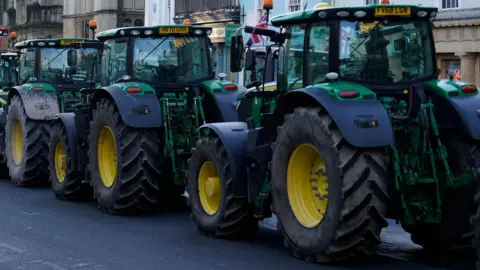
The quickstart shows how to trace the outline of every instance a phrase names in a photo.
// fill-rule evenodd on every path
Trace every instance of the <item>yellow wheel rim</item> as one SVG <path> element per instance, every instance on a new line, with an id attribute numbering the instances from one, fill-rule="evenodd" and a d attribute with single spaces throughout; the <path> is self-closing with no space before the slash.
<path id="1" fill-rule="evenodd" d="M 108 188 L 112 186 L 115 180 L 117 169 L 117 162 L 116 145 L 115 138 L 113 132 L 109 126 L 105 126 L 101 129 L 99 138 L 97 144 L 97 151 L 98 167 L 102 183 Z"/>
<path id="2" fill-rule="evenodd" d="M 18 165 L 22 159 L 23 155 L 23 136 L 21 123 L 19 118 L 16 118 L 13 124 L 12 134 L 12 146 L 11 144 L 13 154 L 14 162 Z"/>
<path id="3" fill-rule="evenodd" d="M 308 228 L 312 228 L 320 224 L 324 217 L 328 202 L 328 185 L 325 164 L 317 149 L 312 144 L 302 144 L 295 148 L 290 157 L 287 169 L 287 190 L 289 203 L 296 218 L 302 225 Z"/>
<path id="4" fill-rule="evenodd" d="M 218 210 L 220 206 L 221 198 L 221 190 L 220 179 L 219 175 L 218 170 L 215 165 L 211 162 L 207 160 L 201 167 L 198 178 L 198 184 L 199 196 L 201 204 L 205 212 L 210 215 L 214 215 Z"/>
<path id="5" fill-rule="evenodd" d="M 55 169 L 57 178 L 60 183 L 64 181 L 66 173 L 66 164 L 65 147 L 63 142 L 58 142 L 55 149 L 54 158 Z"/>

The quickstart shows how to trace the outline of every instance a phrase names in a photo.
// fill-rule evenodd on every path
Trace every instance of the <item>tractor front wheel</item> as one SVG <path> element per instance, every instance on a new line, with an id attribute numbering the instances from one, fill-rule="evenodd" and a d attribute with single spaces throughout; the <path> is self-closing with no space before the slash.
<path id="1" fill-rule="evenodd" d="M 50 175 L 50 180 L 52 185 L 52 189 L 56 197 L 57 198 L 63 200 L 79 200 L 91 198 L 91 190 L 89 186 L 82 183 L 81 174 L 77 171 L 72 170 L 71 158 L 72 150 L 69 144 L 65 127 L 62 123 L 56 123 L 53 128 L 50 138 L 49 167 Z"/>
<path id="2" fill-rule="evenodd" d="M 273 151 L 271 188 L 273 201 L 273 208 L 278 220 L 278 227 L 284 236 L 284 244 L 292 250 L 295 257 L 309 261 L 326 263 L 338 261 L 359 255 L 374 255 L 376 245 L 380 243 L 380 232 L 387 224 L 385 217 L 388 200 L 387 189 L 388 179 L 381 149 L 359 149 L 349 144 L 344 138 L 329 115 L 320 108 L 311 109 L 297 108 L 294 113 L 286 116 L 284 124 L 279 128 L 277 140 L 272 146 Z"/>
<path id="3" fill-rule="evenodd" d="M 19 187 L 38 186 L 43 186 L 49 184 L 48 169 L 48 158 L 47 160 L 49 133 L 50 127 L 48 122 L 36 121 L 28 118 L 25 111 L 21 98 L 17 95 L 12 98 L 8 107 L 8 112 L 6 122 L 6 153 L 7 161 L 12 183 Z"/>
<path id="4" fill-rule="evenodd" d="M 257 223 L 253 216 L 252 208 L 246 199 L 235 198 L 233 192 L 234 177 L 232 169 L 233 164 L 230 163 L 224 146 L 218 138 L 204 138 L 198 142 L 190 161 L 188 177 L 188 185 L 189 203 L 192 213 L 192 217 L 200 231 L 209 235 L 220 237 L 237 236 L 248 232 L 254 228 Z"/>
<path id="5" fill-rule="evenodd" d="M 93 112 L 93 119 L 90 123 L 89 148 L 89 156 L 91 180 L 94 196 L 100 209 L 107 213 L 117 215 L 131 215 L 151 212 L 157 209 L 158 205 L 160 173 L 160 140 L 156 129 L 140 129 L 127 126 L 123 121 L 114 102 L 109 99 L 102 99 L 96 104 L 96 108 Z"/>

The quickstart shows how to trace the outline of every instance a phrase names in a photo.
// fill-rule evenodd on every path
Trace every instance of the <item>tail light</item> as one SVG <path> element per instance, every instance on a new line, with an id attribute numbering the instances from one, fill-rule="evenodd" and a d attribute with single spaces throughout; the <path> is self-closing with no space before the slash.
<path id="1" fill-rule="evenodd" d="M 351 98 L 356 98 L 360 96 L 360 93 L 358 91 L 354 90 L 344 90 L 340 92 L 339 92 L 338 96 L 342 98 L 348 99 Z"/>
<path id="2" fill-rule="evenodd" d="M 476 86 L 468 85 L 467 86 L 463 86 L 461 89 L 462 92 L 466 94 L 473 94 L 477 92 L 477 88 Z"/>
<path id="3" fill-rule="evenodd" d="M 34 87 L 30 90 L 32 90 L 32 92 L 43 92 L 44 90 L 44 88 L 42 87 Z"/>
<path id="4" fill-rule="evenodd" d="M 126 89 L 126 92 L 132 94 L 136 94 L 141 92 L 142 90 L 141 88 L 137 87 L 130 87 Z"/>
<path id="5" fill-rule="evenodd" d="M 227 84 L 223 86 L 223 89 L 226 91 L 236 91 L 237 89 L 237 85 L 233 84 Z"/>

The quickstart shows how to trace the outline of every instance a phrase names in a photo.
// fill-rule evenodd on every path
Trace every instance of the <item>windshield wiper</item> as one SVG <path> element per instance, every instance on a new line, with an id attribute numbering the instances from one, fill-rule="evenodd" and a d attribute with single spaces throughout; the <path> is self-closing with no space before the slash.
<path id="1" fill-rule="evenodd" d="M 64 52 L 68 49 L 70 49 L 68 47 L 63 50 L 58 54 L 50 61 L 44 66 L 47 66 L 62 54 L 64 53 L 62 52 Z"/>
<path id="2" fill-rule="evenodd" d="M 160 42 L 159 43 L 159 44 L 152 49 L 140 62 L 142 62 L 151 54 L 162 44 L 163 44 L 163 42 L 167 40 L 168 37 L 166 37 Z"/>

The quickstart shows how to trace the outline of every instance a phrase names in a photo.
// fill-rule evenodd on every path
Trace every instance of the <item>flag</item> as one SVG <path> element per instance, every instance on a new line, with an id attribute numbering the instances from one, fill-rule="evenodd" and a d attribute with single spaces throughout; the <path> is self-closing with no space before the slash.
<path id="1" fill-rule="evenodd" d="M 246 44 L 247 46 L 251 46 L 252 44 L 260 42 L 261 40 L 265 40 L 266 39 L 262 36 L 257 34 L 251 34 Z M 267 16 L 265 13 L 260 19 L 255 28 L 268 28 L 268 21 Z"/>

